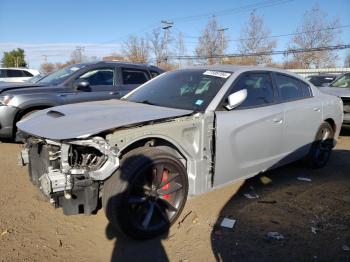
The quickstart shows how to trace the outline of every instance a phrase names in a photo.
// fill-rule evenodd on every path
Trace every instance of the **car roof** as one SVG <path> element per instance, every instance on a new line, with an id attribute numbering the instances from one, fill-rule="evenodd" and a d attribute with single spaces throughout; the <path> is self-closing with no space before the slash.
<path id="1" fill-rule="evenodd" d="M 8 70 L 6 69 L 15 70 L 25 70 L 29 71 L 30 70 L 34 70 L 32 69 L 24 68 L 10 67 L 4 67 L 6 68 L 0 67 L 0 69 L 3 69 Z"/>
<path id="2" fill-rule="evenodd" d="M 293 72 L 286 70 L 278 68 L 269 67 L 263 66 L 250 66 L 230 65 L 204 65 L 202 66 L 192 66 L 184 68 L 185 69 L 194 69 L 215 70 L 219 70 L 231 72 L 233 73 L 238 71 L 242 72 L 247 71 L 259 71 L 264 70 L 269 71 L 282 73 L 290 75 L 305 81 L 306 80 L 299 75 Z"/>
<path id="3" fill-rule="evenodd" d="M 162 71 L 165 71 L 160 68 L 146 63 L 131 62 L 119 61 L 100 61 L 96 62 L 92 62 L 76 64 L 79 65 L 91 66 L 98 65 L 107 65 L 124 66 L 132 66 L 142 68 L 147 68 L 150 70 Z"/>

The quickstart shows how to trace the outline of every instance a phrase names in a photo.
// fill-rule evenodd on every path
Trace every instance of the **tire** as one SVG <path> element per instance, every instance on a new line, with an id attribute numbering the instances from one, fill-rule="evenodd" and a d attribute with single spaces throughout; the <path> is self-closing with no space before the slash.
<path id="1" fill-rule="evenodd" d="M 19 118 L 17 122 L 15 123 L 14 128 L 14 141 L 20 143 L 18 142 L 22 142 L 23 136 L 22 138 L 21 131 L 18 130 L 16 125 L 17 123 L 18 122 L 28 117 L 32 114 L 40 110 L 34 110 L 29 112 L 28 112 Z"/>
<path id="2" fill-rule="evenodd" d="M 181 213 L 184 207 L 187 198 L 188 190 L 188 181 L 186 169 L 182 163 L 174 156 L 162 150 L 150 147 L 144 147 L 133 150 L 125 155 L 121 160 L 119 169 L 103 184 L 102 202 L 106 215 L 113 227 L 120 233 L 136 239 L 145 239 L 162 235 L 168 232 L 170 226 L 174 223 Z"/>
<path id="3" fill-rule="evenodd" d="M 320 126 L 316 135 L 315 140 L 312 145 L 310 151 L 308 155 L 307 160 L 308 165 L 312 168 L 320 168 L 325 166 L 329 160 L 332 150 L 334 146 L 334 131 L 332 127 L 329 123 L 325 122 Z"/>

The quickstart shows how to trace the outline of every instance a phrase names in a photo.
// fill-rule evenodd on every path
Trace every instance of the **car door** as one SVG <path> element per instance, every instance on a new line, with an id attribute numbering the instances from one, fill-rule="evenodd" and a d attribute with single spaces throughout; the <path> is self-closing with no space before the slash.
<path id="1" fill-rule="evenodd" d="M 110 99 L 120 98 L 118 87 L 116 84 L 116 71 L 115 67 L 102 67 L 98 68 L 94 68 L 86 71 L 76 78 L 75 80 L 80 79 L 84 79 L 88 81 L 91 87 L 87 90 L 75 90 L 73 86 L 72 92 L 66 92 L 59 95 L 66 97 L 65 98 L 66 103 L 75 103 L 87 101 L 107 100 Z"/>
<path id="2" fill-rule="evenodd" d="M 280 99 L 283 105 L 285 117 L 285 121 L 283 133 L 283 149 L 285 156 L 285 162 L 290 162 L 295 160 L 306 154 L 309 151 L 311 144 L 314 140 L 318 129 L 322 121 L 322 101 L 313 96 L 310 86 L 305 82 L 299 79 L 286 74 L 278 73 L 274 73 L 276 84 Z"/>
<path id="3" fill-rule="evenodd" d="M 242 89 L 246 89 L 248 94 L 246 100 L 239 106 L 231 111 L 223 110 L 221 106 L 225 103 L 225 99 L 216 113 L 216 133 L 214 186 L 218 186 L 229 182 L 239 178 L 251 176 L 265 170 L 277 165 L 281 157 L 281 149 L 282 135 L 284 120 L 283 106 L 277 102 L 277 95 L 273 85 L 272 77 L 269 72 L 261 71 L 256 72 L 247 72 L 240 75 L 231 88 L 226 97 L 231 94 Z"/>
<path id="4" fill-rule="evenodd" d="M 121 84 L 118 89 L 121 94 L 121 97 L 125 95 L 150 79 L 150 75 L 149 75 L 148 71 L 137 68 L 129 67 L 121 67 L 120 70 L 120 77 L 122 81 Z"/>

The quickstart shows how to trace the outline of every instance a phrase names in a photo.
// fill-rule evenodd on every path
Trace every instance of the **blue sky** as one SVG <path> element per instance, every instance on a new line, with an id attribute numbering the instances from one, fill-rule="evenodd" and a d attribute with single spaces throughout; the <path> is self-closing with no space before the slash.
<path id="1" fill-rule="evenodd" d="M 43 61 L 46 54 L 49 62 L 65 62 L 76 46 L 85 46 L 85 55 L 102 57 L 120 49 L 120 45 L 130 34 L 145 35 L 160 25 L 160 20 L 165 19 L 175 21 L 172 31 L 175 35 L 180 31 L 184 33 L 187 52 L 191 55 L 196 45 L 196 41 L 194 37 L 199 35 L 212 13 L 223 10 L 230 10 L 234 9 L 237 11 L 224 12 L 217 15 L 217 19 L 222 26 L 230 28 L 226 32 L 229 39 L 236 39 L 240 37 L 241 27 L 246 23 L 251 9 L 243 6 L 265 3 L 273 3 L 268 7 L 257 8 L 257 14 L 263 15 L 266 24 L 273 35 L 293 33 L 300 22 L 305 11 L 310 9 L 316 4 L 327 13 L 329 19 L 339 18 L 341 25 L 350 25 L 350 0 L 287 0 L 277 5 L 272 5 L 278 1 L 256 0 L 240 0 L 192 1 L 188 0 L 168 1 L 146 1 L 136 0 L 132 1 L 84 0 L 64 0 L 56 1 L 38 0 L 34 1 L 18 0 L 0 0 L 0 23 L 1 27 L 0 40 L 0 58 L 3 52 L 19 47 L 24 48 L 26 52 L 28 61 L 31 67 L 38 68 Z M 291 37 L 279 37 L 277 41 L 277 50 L 284 50 Z M 346 43 L 350 43 L 350 27 L 342 29 L 341 39 Z M 236 51 L 234 42 L 231 42 L 227 52 L 232 54 Z M 340 63 L 342 66 L 345 54 L 350 51 L 342 51 Z"/>

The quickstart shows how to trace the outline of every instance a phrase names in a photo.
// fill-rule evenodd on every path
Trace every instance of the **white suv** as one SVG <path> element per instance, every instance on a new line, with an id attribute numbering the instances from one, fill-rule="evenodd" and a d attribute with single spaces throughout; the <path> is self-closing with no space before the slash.
<path id="1" fill-rule="evenodd" d="M 39 71 L 33 69 L 21 68 L 0 68 L 0 82 L 23 82 L 29 79 L 34 76 L 38 75 L 39 73 Z"/>

